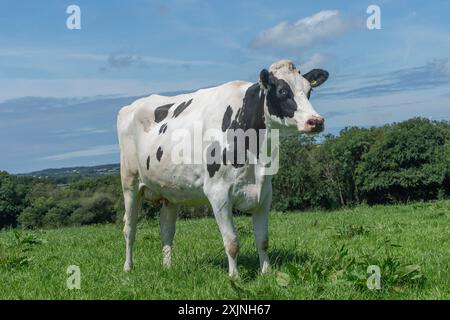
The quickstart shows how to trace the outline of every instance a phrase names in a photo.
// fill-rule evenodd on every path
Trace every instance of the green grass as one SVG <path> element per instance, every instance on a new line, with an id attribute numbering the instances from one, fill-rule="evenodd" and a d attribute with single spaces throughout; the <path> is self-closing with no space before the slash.
<path id="1" fill-rule="evenodd" d="M 270 219 L 270 256 L 273 270 L 265 276 L 258 275 L 258 260 L 254 244 L 250 217 L 235 218 L 241 239 L 241 251 L 238 261 L 241 279 L 234 283 L 228 279 L 226 261 L 218 228 L 212 218 L 178 221 L 172 269 L 165 271 L 162 267 L 158 221 L 149 221 L 139 224 L 135 249 L 135 270 L 127 275 L 123 271 L 124 243 L 121 226 L 107 225 L 28 232 L 24 231 L 0 231 L 0 299 L 450 299 L 450 201 L 391 206 L 361 207 L 333 212 L 289 213 L 272 213 Z M 78 265 L 81 269 L 81 290 L 66 289 L 67 269 L 68 265 Z M 366 285 L 368 265 L 378 265 L 381 269 L 381 290 L 369 290 Z"/>

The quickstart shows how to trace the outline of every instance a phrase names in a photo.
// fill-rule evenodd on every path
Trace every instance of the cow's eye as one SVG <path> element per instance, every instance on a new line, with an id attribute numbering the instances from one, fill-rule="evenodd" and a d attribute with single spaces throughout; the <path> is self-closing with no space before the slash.
<path id="1" fill-rule="evenodd" d="M 280 95 L 283 96 L 283 97 L 288 95 L 288 91 L 285 89 L 280 89 L 279 92 Z"/>

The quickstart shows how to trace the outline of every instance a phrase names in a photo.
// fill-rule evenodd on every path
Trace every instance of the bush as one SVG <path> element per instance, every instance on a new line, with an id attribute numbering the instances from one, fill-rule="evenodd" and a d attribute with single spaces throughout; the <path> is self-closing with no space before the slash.
<path id="1" fill-rule="evenodd" d="M 44 197 L 39 197 L 33 201 L 31 205 L 25 208 L 19 216 L 18 221 L 23 228 L 39 228 L 44 226 L 44 222 L 43 219 L 49 209 L 56 206 L 52 198 Z"/>
<path id="2" fill-rule="evenodd" d="M 444 147 L 446 139 L 443 131 L 438 129 L 437 125 L 425 119 L 415 118 L 393 126 L 387 130 L 386 134 L 380 137 L 368 152 L 364 154 L 356 172 L 357 176 L 356 182 L 362 195 L 370 203 L 382 203 L 392 201 L 403 201 L 423 199 L 435 199 L 446 177 L 446 163 L 449 159 L 444 159 Z"/>
<path id="3" fill-rule="evenodd" d="M 115 222 L 116 218 L 115 204 L 113 199 L 109 195 L 105 194 L 95 194 L 93 197 L 85 199 L 81 204 L 81 207 L 74 211 L 70 218 L 71 223 L 76 225 L 95 224 L 111 222 Z"/>
<path id="4" fill-rule="evenodd" d="M 20 195 L 17 191 L 17 185 L 13 178 L 5 172 L 0 172 L 0 229 L 7 227 L 13 227 L 17 225 L 17 217 L 21 210 L 23 206 L 23 199 L 21 199 Z"/>
<path id="5" fill-rule="evenodd" d="M 320 207 L 323 194 L 314 192 L 321 189 L 317 186 L 321 183 L 314 165 L 311 154 L 316 147 L 313 138 L 308 136 L 301 136 L 300 138 L 296 137 L 284 137 L 280 139 L 280 149 L 279 170 L 277 174 L 273 179 L 273 209 L 281 211 L 296 210 L 300 210 L 313 207 Z"/>
<path id="6" fill-rule="evenodd" d="M 43 218 L 43 225 L 47 227 L 52 227 L 57 228 L 69 225 L 70 223 L 70 215 L 78 209 L 78 205 L 75 203 L 66 203 L 62 203 L 49 209 Z"/>

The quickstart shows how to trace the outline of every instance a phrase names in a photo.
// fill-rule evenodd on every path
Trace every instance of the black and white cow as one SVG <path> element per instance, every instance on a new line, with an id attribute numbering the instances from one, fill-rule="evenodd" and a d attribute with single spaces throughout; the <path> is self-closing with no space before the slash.
<path id="1" fill-rule="evenodd" d="M 137 214 L 142 198 L 162 204 L 160 218 L 163 258 L 163 266 L 171 266 L 171 249 L 174 237 L 178 205 L 211 205 L 222 236 L 229 264 L 229 273 L 233 278 L 238 276 L 236 260 L 239 249 L 239 240 L 232 218 L 232 208 L 252 213 L 256 244 L 259 255 L 261 271 L 266 273 L 269 268 L 268 255 L 268 218 L 272 197 L 271 175 L 265 174 L 265 166 L 257 162 L 250 162 L 246 154 L 259 153 L 260 149 L 249 149 L 246 144 L 244 163 L 238 162 L 227 140 L 229 131 L 239 129 L 245 132 L 252 130 L 265 130 L 262 140 L 269 136 L 267 132 L 274 129 L 311 133 L 323 131 L 324 120 L 313 108 L 309 100 L 312 88 L 317 87 L 327 80 L 328 72 L 316 68 L 302 76 L 291 61 L 282 60 L 261 71 L 259 83 L 235 81 L 211 88 L 172 97 L 153 95 L 138 100 L 120 110 L 117 123 L 121 155 L 121 175 L 125 206 L 124 227 L 126 249 L 125 272 L 132 269 L 132 251 L 136 230 Z M 190 163 L 173 161 L 175 150 L 174 136 L 193 135 L 200 125 L 204 131 L 213 129 L 221 134 L 226 144 L 213 141 L 192 150 L 193 157 L 198 156 L 202 161 Z M 212 157 L 221 159 L 217 161 L 203 161 Z M 257 141 L 258 146 L 265 141 Z"/>

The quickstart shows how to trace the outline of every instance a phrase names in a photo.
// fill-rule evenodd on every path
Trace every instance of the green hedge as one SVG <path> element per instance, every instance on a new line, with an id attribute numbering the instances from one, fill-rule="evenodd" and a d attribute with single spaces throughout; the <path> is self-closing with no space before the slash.
<path id="1" fill-rule="evenodd" d="M 282 138 L 280 156 L 280 170 L 273 180 L 274 197 L 272 209 L 282 211 L 298 211 L 312 209 L 333 209 L 365 203 L 371 204 L 427 200 L 447 197 L 450 193 L 450 123 L 429 121 L 428 119 L 415 118 L 407 121 L 378 128 L 348 128 L 342 131 L 339 136 L 328 135 L 318 140 L 312 136 L 302 135 Z M 0 171 L 0 228 L 21 226 L 27 228 L 55 227 L 113 222 L 121 222 L 123 215 L 123 201 L 119 177 L 115 176 L 92 178 L 70 178 L 65 185 L 59 180 L 18 177 Z M 206 216 L 211 214 L 208 207 L 193 208 L 181 207 L 179 215 L 185 218 Z M 144 202 L 141 218 L 154 217 L 158 212 L 160 207 Z"/>

